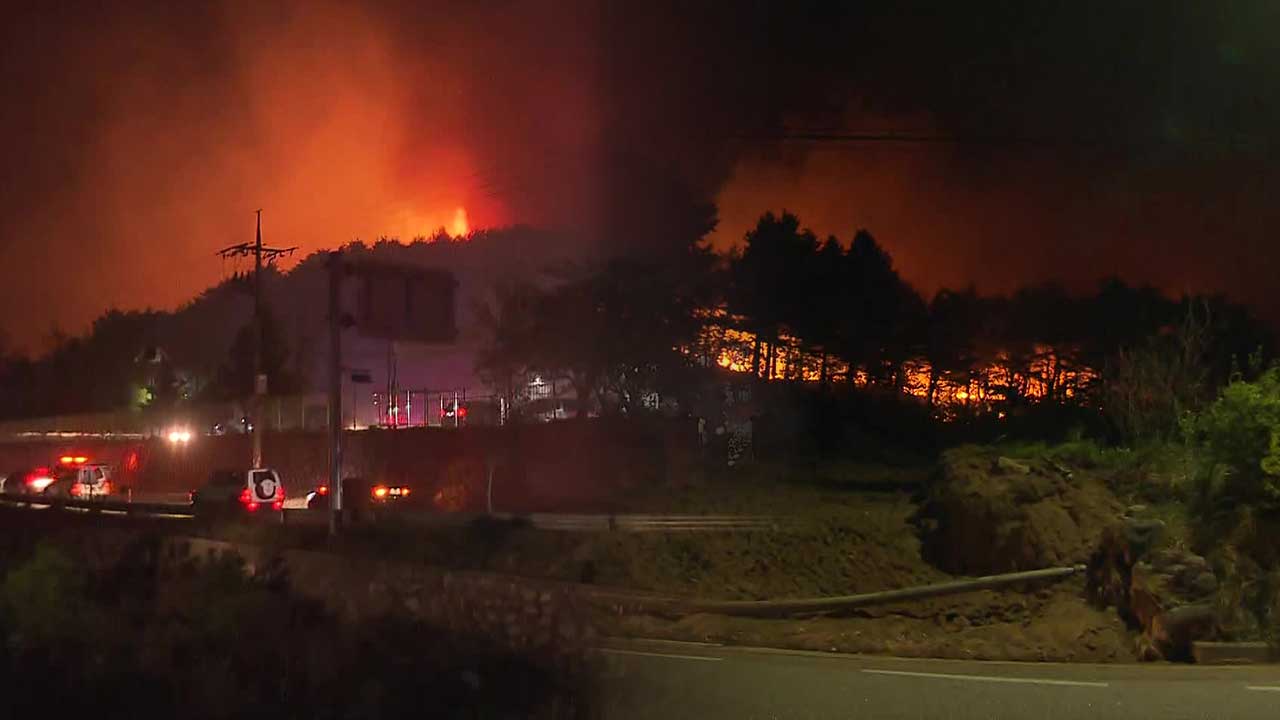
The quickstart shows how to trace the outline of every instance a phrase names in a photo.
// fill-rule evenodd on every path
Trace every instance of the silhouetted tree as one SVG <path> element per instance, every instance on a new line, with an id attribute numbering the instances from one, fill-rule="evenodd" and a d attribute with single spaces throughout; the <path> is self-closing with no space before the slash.
<path id="1" fill-rule="evenodd" d="M 974 288 L 970 287 L 963 291 L 940 290 L 930 302 L 925 354 L 930 366 L 930 374 L 926 397 L 926 403 L 932 407 L 939 380 L 950 377 L 967 384 L 968 373 L 976 364 L 976 345 L 982 329 L 984 307 Z"/>
<path id="2" fill-rule="evenodd" d="M 871 379 L 897 387 L 902 381 L 901 365 L 911 354 L 923 334 L 925 305 L 917 293 L 900 278 L 889 255 L 867 230 L 858 230 L 847 252 L 842 274 L 843 296 L 843 314 L 838 334 L 841 353 L 851 366 L 864 367 Z"/>
<path id="3" fill-rule="evenodd" d="M 259 341 L 259 336 L 254 322 L 250 321 L 239 330 L 231 346 L 226 363 L 222 366 L 215 380 L 205 388 L 205 394 L 213 399 L 228 400 L 253 394 L 255 382 L 255 350 Z M 264 308 L 262 319 L 261 341 L 262 345 L 261 366 L 268 379 L 268 390 L 270 394 L 285 395 L 297 392 L 301 384 L 290 363 L 290 352 L 285 338 L 274 315 L 269 308 Z"/>
<path id="4" fill-rule="evenodd" d="M 745 246 L 730 259 L 729 311 L 744 318 L 747 330 L 755 336 L 752 358 L 752 374 L 759 377 L 762 359 L 766 365 L 764 376 L 767 381 L 772 378 L 774 356 L 780 338 L 788 326 L 805 325 L 811 294 L 809 281 L 819 243 L 811 231 L 801 230 L 797 216 L 785 212 L 779 217 L 770 212 L 762 216 L 755 227 L 745 235 Z M 760 356 L 767 342 L 767 357 Z"/>

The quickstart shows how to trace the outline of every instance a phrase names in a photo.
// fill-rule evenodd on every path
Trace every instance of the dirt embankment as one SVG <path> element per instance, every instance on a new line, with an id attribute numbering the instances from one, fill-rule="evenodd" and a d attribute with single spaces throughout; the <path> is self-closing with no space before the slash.
<path id="1" fill-rule="evenodd" d="M 599 582 L 671 594 L 730 599 L 774 599 L 862 593 L 944 581 L 963 576 L 1086 563 L 1104 528 L 1120 517 L 1123 508 L 1101 480 L 1058 469 L 1046 461 L 1001 462 L 995 453 L 971 448 L 944 458 L 927 501 L 920 505 L 907 493 L 825 493 L 787 484 L 746 484 L 736 488 L 736 510 L 758 512 L 761 507 L 806 518 L 800 530 L 786 534 L 605 538 L 581 554 L 597 566 Z M 974 659 L 1111 662 L 1135 661 L 1135 637 L 1117 613 L 1088 603 L 1083 576 L 1054 585 L 979 592 L 859 611 L 844 616 L 770 621 L 699 614 L 674 621 L 646 616 L 602 617 L 605 632 L 657 637 L 817 650 Z"/>
<path id="2" fill-rule="evenodd" d="M 602 629 L 605 633 L 823 651 L 982 660 L 1109 662 L 1130 662 L 1136 659 L 1132 635 L 1116 613 L 1097 609 L 1083 600 L 1083 582 L 1074 582 L 1029 593 L 987 591 L 926 602 L 864 610 L 847 617 L 823 617 L 787 620 L 763 620 L 698 614 L 674 622 L 646 616 L 606 618 Z"/>
<path id="3" fill-rule="evenodd" d="M 1096 549 L 1105 529 L 1115 523 L 1125 510 L 1102 479 L 1043 457 L 1024 460 L 1011 459 L 986 448 L 970 446 L 947 451 L 939 464 L 938 474 L 921 509 L 920 521 L 925 557 L 938 567 L 955 574 L 979 575 L 1085 563 Z"/>

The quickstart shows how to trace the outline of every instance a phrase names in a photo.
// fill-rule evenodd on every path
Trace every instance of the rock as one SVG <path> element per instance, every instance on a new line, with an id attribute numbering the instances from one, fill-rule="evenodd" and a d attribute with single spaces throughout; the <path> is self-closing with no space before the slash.
<path id="1" fill-rule="evenodd" d="M 1217 631 L 1216 617 L 1210 605 L 1195 602 L 1212 593 L 1218 582 L 1211 572 L 1195 570 L 1195 556 L 1167 548 L 1152 552 L 1148 561 L 1147 550 L 1152 537 L 1159 529 L 1154 525 L 1135 525 L 1131 520 L 1122 527 L 1114 527 L 1105 532 L 1103 543 L 1090 561 L 1087 587 L 1091 598 L 1100 605 L 1115 605 L 1121 618 L 1141 632 L 1136 651 L 1142 660 L 1186 660 L 1190 658 L 1192 643 L 1209 637 Z"/>
<path id="2" fill-rule="evenodd" d="M 1156 647 L 1160 650 L 1164 658 L 1171 660 L 1186 661 L 1192 659 L 1192 646 L 1194 642 L 1208 638 L 1213 632 L 1215 625 L 1213 609 L 1206 605 L 1187 605 L 1163 613 L 1155 618 L 1148 633 Z"/>
<path id="3" fill-rule="evenodd" d="M 1188 567 L 1197 569 L 1203 571 L 1208 569 L 1209 565 L 1207 560 L 1202 556 L 1191 553 L 1185 553 L 1181 559 L 1182 563 Z"/>
<path id="4" fill-rule="evenodd" d="M 1180 562 L 1183 557 L 1183 553 L 1175 548 L 1160 548 L 1151 553 L 1152 562 L 1158 567 L 1166 567 Z"/>
<path id="5" fill-rule="evenodd" d="M 1025 475 L 1029 474 L 1031 470 L 1030 466 L 1025 463 L 1003 456 L 999 456 L 996 460 L 996 467 L 1007 472 L 1013 472 Z"/>
<path id="6" fill-rule="evenodd" d="M 1147 510 L 1147 506 L 1142 504 L 1135 504 L 1129 506 L 1126 511 L 1126 515 L 1131 516 L 1136 516 L 1141 514 Z"/>
<path id="7" fill-rule="evenodd" d="M 1156 519 L 1131 519 L 1126 522 L 1126 536 L 1135 557 L 1144 556 L 1162 536 L 1165 526 L 1163 521 Z"/>
<path id="8" fill-rule="evenodd" d="M 1218 588 L 1218 582 L 1216 577 L 1212 572 L 1204 571 L 1197 575 L 1191 584 L 1191 589 L 1199 595 L 1208 595 L 1214 593 Z"/>

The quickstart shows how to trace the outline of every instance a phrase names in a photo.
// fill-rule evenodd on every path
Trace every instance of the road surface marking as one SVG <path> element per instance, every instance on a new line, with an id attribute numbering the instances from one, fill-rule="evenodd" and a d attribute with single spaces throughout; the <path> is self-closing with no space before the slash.
<path id="1" fill-rule="evenodd" d="M 717 657 L 674 654 L 628 650 L 605 648 L 600 648 L 601 652 L 611 654 L 616 654 L 640 656 L 701 661 L 720 661 L 724 658 Z"/>
<path id="2" fill-rule="evenodd" d="M 972 681 L 984 682 L 1024 684 L 1035 684 L 1061 686 L 1096 687 L 1109 687 L 1108 683 L 1034 678 L 1021 678 L 990 676 L 935 673 L 871 669 L 863 669 L 862 672 L 872 674 Z"/>
<path id="3" fill-rule="evenodd" d="M 723 643 L 698 641 L 678 640 L 659 638 L 637 637 L 605 636 L 602 640 L 609 641 L 614 641 L 623 643 L 633 642 L 659 644 L 680 645 L 703 647 L 723 647 Z"/>
<path id="4" fill-rule="evenodd" d="M 1280 686 L 1246 686 L 1246 690 L 1255 691 L 1263 691 L 1280 692 Z"/>

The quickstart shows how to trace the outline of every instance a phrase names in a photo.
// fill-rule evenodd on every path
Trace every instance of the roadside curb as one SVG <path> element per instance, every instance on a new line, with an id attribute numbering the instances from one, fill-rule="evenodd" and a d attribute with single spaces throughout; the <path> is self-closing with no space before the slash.
<path id="1" fill-rule="evenodd" d="M 1197 641 L 1192 643 L 1192 653 L 1196 664 L 1211 665 L 1271 664 L 1280 662 L 1280 655 L 1265 642 L 1217 642 Z"/>

